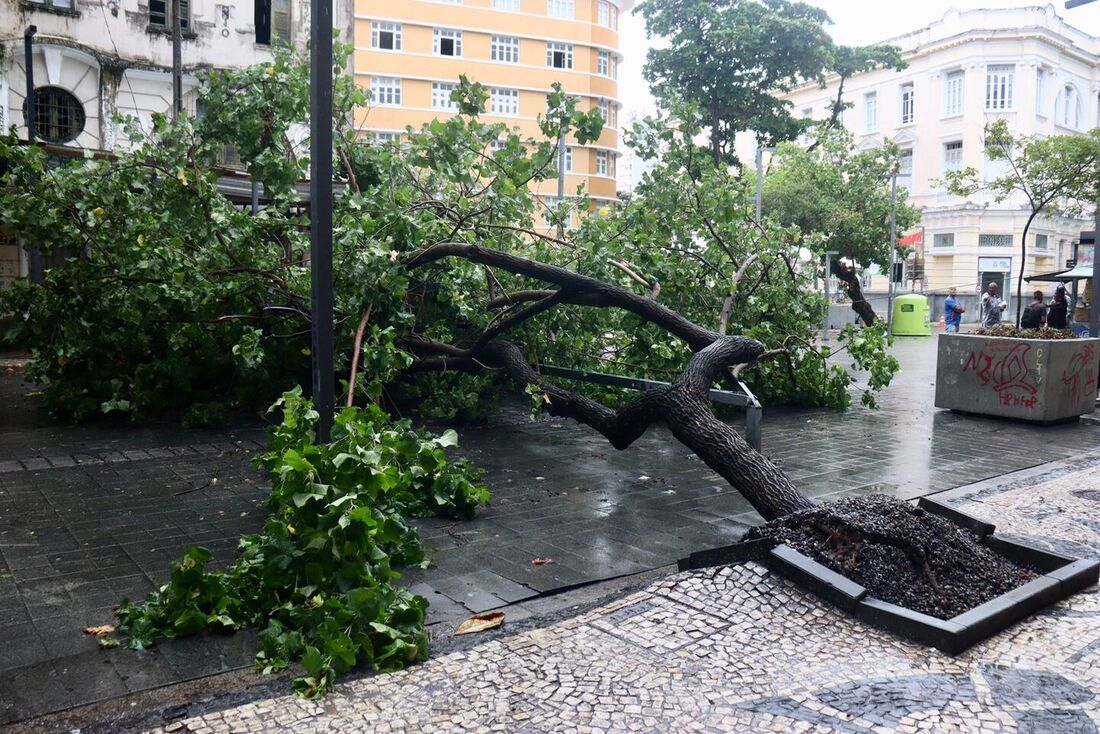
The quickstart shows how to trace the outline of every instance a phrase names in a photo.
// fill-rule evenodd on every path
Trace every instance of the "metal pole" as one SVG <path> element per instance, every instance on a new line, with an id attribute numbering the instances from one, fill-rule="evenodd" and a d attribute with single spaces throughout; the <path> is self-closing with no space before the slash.
<path id="1" fill-rule="evenodd" d="M 254 216 L 259 212 L 259 184 L 253 175 L 251 182 L 251 215 Z"/>
<path id="2" fill-rule="evenodd" d="M 830 283 L 831 263 L 832 255 L 839 253 L 836 251 L 825 251 L 825 266 L 823 275 L 824 285 L 824 295 L 826 303 L 826 313 L 822 331 L 822 342 L 829 342 L 829 320 L 831 304 L 830 291 Z"/>
<path id="3" fill-rule="evenodd" d="M 29 144 L 34 145 L 37 141 L 37 131 L 35 101 L 35 88 L 33 72 L 33 40 L 38 28 L 34 25 L 29 25 L 24 31 L 24 55 L 26 94 L 26 107 L 25 122 L 27 129 L 27 139 Z M 28 276 L 31 283 L 38 284 L 42 282 L 44 270 L 44 259 L 41 251 L 33 246 L 28 248 L 29 259 L 28 266 Z M 37 176 L 32 172 L 30 181 L 33 185 L 37 180 Z"/>
<path id="4" fill-rule="evenodd" d="M 317 440 L 324 443 L 330 440 L 335 404 L 334 366 L 332 236 L 332 193 L 333 21 L 332 0 L 311 0 L 311 69 L 310 73 L 311 133 L 310 155 L 311 159 L 310 194 L 311 222 L 311 270 L 312 304 L 311 312 L 313 399 L 318 415 Z"/>
<path id="5" fill-rule="evenodd" d="M 562 128 L 559 132 L 558 155 L 558 170 L 557 193 L 559 207 L 564 200 L 565 179 L 566 146 L 564 128 L 564 117 L 562 120 Z M 564 239 L 564 223 L 559 221 L 558 228 L 558 235 L 559 239 Z"/>
<path id="6" fill-rule="evenodd" d="M 1100 200 L 1098 200 L 1094 214 L 1093 249 L 1091 301 L 1090 305 L 1089 334 L 1093 337 L 1100 335 Z"/>
<path id="7" fill-rule="evenodd" d="M 170 0 L 171 6 L 172 66 L 173 101 L 172 116 L 173 122 L 177 121 L 183 109 L 182 92 L 182 47 L 181 10 L 181 0 Z"/>
<path id="8" fill-rule="evenodd" d="M 891 175 L 891 210 L 890 219 L 889 264 L 887 323 L 887 331 L 888 337 L 892 332 L 893 303 L 895 290 L 894 275 L 896 257 L 896 210 L 897 188 L 897 171 Z"/>
<path id="9" fill-rule="evenodd" d="M 763 155 L 764 149 L 758 141 L 757 144 L 755 158 L 756 181 L 755 204 L 755 222 L 759 225 L 762 219 L 762 196 L 763 174 Z"/>

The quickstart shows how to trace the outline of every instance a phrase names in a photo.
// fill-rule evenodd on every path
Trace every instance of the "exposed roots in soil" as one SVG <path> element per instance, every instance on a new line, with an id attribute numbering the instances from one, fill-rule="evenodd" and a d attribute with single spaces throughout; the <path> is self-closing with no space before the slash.
<path id="1" fill-rule="evenodd" d="M 795 513 L 749 530 L 745 539 L 774 538 L 864 586 L 871 596 L 946 620 L 1036 578 L 1035 572 L 1012 563 L 983 546 L 978 536 L 943 518 L 896 499 L 880 495 L 844 499 Z"/>

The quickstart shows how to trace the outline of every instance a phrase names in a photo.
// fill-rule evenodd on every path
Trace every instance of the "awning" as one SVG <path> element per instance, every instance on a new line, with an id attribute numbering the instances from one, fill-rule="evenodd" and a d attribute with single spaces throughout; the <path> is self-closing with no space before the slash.
<path id="1" fill-rule="evenodd" d="M 1069 282 L 1077 280 L 1084 280 L 1091 279 L 1093 274 L 1093 268 L 1091 263 L 1089 264 L 1079 265 L 1071 269 L 1056 272 L 1025 277 L 1025 281 L 1030 282 Z"/>

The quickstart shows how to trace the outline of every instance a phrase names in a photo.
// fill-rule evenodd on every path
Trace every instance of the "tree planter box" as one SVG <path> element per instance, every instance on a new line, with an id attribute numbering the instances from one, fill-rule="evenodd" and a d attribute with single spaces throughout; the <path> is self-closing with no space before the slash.
<path id="1" fill-rule="evenodd" d="M 980 536 L 984 544 L 996 553 L 1018 564 L 1029 566 L 1042 574 L 1032 581 L 948 620 L 933 617 L 871 597 L 863 587 L 788 546 L 761 540 L 749 541 L 721 548 L 698 552 L 677 563 L 680 571 L 756 560 L 805 590 L 831 603 L 868 624 L 953 655 L 1054 603 L 1096 583 L 1100 577 L 1100 561 L 1074 559 L 994 535 L 994 526 L 927 498 L 922 498 L 918 505 L 928 512 L 939 515 Z"/>
<path id="2" fill-rule="evenodd" d="M 1061 421 L 1092 413 L 1097 392 L 1097 376 L 1100 369 L 1100 339 L 1026 339 L 945 333 L 939 336 L 936 381 L 935 406 L 977 414 L 1046 423 Z"/>

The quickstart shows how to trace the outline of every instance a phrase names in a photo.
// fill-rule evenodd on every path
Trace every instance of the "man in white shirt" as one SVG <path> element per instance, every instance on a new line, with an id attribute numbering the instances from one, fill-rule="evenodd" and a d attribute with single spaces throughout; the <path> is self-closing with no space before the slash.
<path id="1" fill-rule="evenodd" d="M 1003 312 L 1009 305 L 1002 299 L 998 295 L 999 288 L 995 282 L 990 282 L 987 287 L 987 292 L 982 295 L 982 303 L 984 308 L 984 312 L 982 325 L 986 328 L 991 328 L 1000 324 Z"/>

